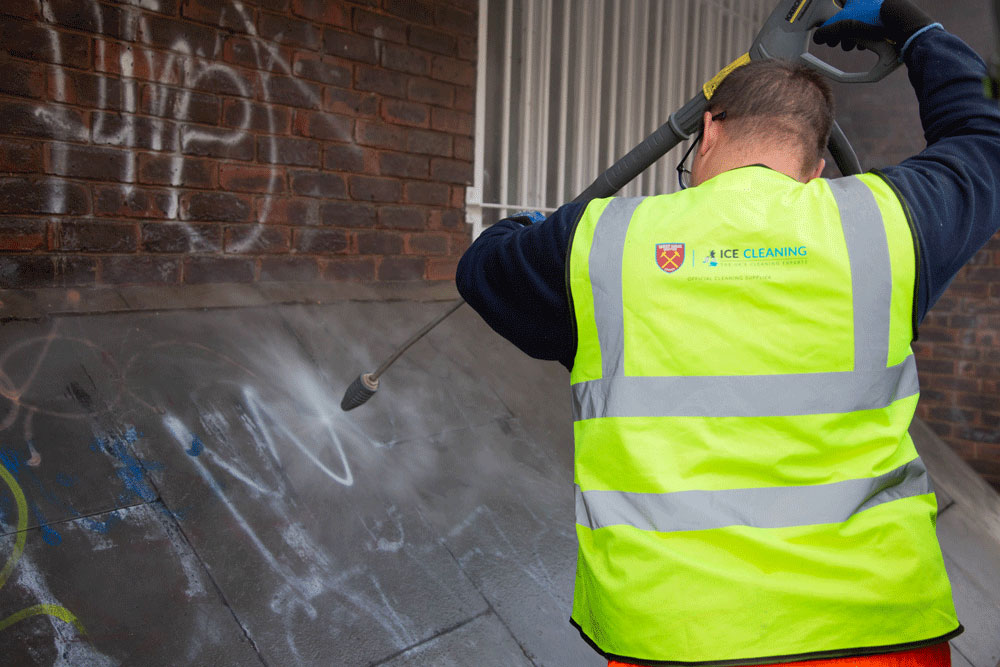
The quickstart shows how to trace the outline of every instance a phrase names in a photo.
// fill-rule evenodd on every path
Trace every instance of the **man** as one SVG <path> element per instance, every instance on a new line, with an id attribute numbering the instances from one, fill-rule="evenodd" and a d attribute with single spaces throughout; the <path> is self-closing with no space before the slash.
<path id="1" fill-rule="evenodd" d="M 935 532 L 936 502 L 907 430 L 919 396 L 911 345 L 918 323 L 956 273 L 1000 227 L 1000 111 L 981 94 L 985 65 L 970 49 L 906 0 L 850 0 L 816 35 L 827 44 L 874 36 L 896 43 L 918 96 L 928 148 L 897 166 L 847 179 L 819 179 L 832 116 L 829 87 L 809 71 L 786 64 L 750 64 L 724 80 L 710 102 L 690 173 L 690 188 L 672 195 L 568 204 L 537 225 L 529 216 L 503 221 L 485 231 L 463 257 L 456 276 L 460 292 L 494 329 L 534 357 L 558 360 L 571 371 L 576 458 L 578 560 L 572 623 L 611 664 L 723 664 L 950 665 L 947 641 L 961 633 Z"/>

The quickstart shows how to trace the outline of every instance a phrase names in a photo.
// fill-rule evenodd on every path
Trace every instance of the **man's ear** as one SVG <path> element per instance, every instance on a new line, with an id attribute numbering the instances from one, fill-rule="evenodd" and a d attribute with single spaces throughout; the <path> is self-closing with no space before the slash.
<path id="1" fill-rule="evenodd" d="M 825 168 L 826 164 L 826 160 L 823 158 L 821 158 L 818 163 L 816 168 L 813 171 L 807 178 L 806 183 L 816 178 L 820 177 Z"/>
<path id="2" fill-rule="evenodd" d="M 702 138 L 697 150 L 698 154 L 703 156 L 709 152 L 715 146 L 719 139 L 721 130 L 721 126 L 719 122 L 713 120 L 711 111 L 706 111 L 703 116 L 703 127 Z"/>

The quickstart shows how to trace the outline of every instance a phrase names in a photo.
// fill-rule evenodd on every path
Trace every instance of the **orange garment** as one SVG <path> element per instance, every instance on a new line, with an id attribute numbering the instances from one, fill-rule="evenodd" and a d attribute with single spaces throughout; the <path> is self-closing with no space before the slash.
<path id="1" fill-rule="evenodd" d="M 768 667 L 951 667 L 950 648 L 948 643 L 944 642 L 936 645 L 908 651 L 880 655 L 781 663 L 775 663 Z M 630 664 L 614 661 L 609 661 L 609 667 L 638 667 Z"/>

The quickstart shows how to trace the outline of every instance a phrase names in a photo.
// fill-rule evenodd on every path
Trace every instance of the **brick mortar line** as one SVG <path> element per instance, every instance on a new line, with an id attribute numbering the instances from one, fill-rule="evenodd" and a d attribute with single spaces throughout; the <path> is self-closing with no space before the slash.
<path id="1" fill-rule="evenodd" d="M 33 65 L 43 70 L 47 68 L 63 68 L 97 77 L 103 77 L 118 82 L 135 82 L 140 85 L 148 85 L 217 97 L 223 101 L 250 100 L 291 109 L 316 109 L 277 102 L 257 95 L 257 91 L 252 95 L 238 95 L 184 86 L 180 83 L 163 82 L 158 80 L 118 74 L 96 69 L 81 69 L 65 63 L 55 63 L 43 60 L 23 60 L 24 63 Z M 343 91 L 374 94 L 384 98 L 424 104 L 435 107 L 467 113 L 454 107 L 425 102 L 372 90 L 363 89 L 352 86 L 348 88 L 297 75 L 293 72 L 243 68 L 224 59 L 199 58 L 195 61 L 210 65 L 222 64 L 242 75 L 261 74 L 266 78 L 286 78 L 319 86 L 323 93 L 327 88 Z M 426 74 L 419 74 L 375 63 L 359 61 L 348 61 L 354 75 L 354 68 L 362 67 L 405 75 L 408 80 L 421 80 L 451 85 L 457 89 L 474 90 L 475 84 L 464 84 Z M 52 104 L 95 111 L 117 111 L 84 106 L 48 98 L 48 81 L 44 98 Z M 40 99 L 1 92 L 2 96 L 20 99 Z M 304 50 L 303 53 L 325 55 L 318 51 Z M 476 61 L 458 61 L 475 66 Z M 259 78 L 253 75 L 246 78 Z M 295 64 L 289 63 L 292 69 Z"/>
<path id="2" fill-rule="evenodd" d="M 33 140 L 37 142 L 90 148 L 139 153 L 144 155 L 178 157 L 186 159 L 206 160 L 215 161 L 222 165 L 244 166 L 249 164 L 306 169 L 317 169 L 327 171 L 336 171 L 310 165 L 299 165 L 283 163 L 258 162 L 256 157 L 251 160 L 241 160 L 228 156 L 220 157 L 164 150 L 159 151 L 139 146 L 86 142 L 71 140 L 5 133 L 0 129 L 0 138 L 10 138 L 23 141 Z M 300 135 L 273 134 L 246 129 L 205 125 L 203 127 L 210 127 L 231 132 L 242 132 L 255 137 L 291 138 L 316 142 L 325 148 L 332 146 L 353 146 L 381 153 L 387 153 L 461 162 L 473 165 L 473 161 L 449 155 L 445 155 L 398 150 L 375 144 L 363 144 L 356 141 L 340 141 Z M 447 137 L 473 139 L 468 135 L 414 126 L 385 123 L 387 125 L 404 129 L 437 134 Z M 399 177 L 414 180 L 422 180 L 415 177 Z M 37 173 L 35 172 L 8 172 L 12 173 Z M 37 172 L 48 176 L 48 172 Z M 73 178 L 52 174 L 62 178 Z M 338 172 L 352 174 L 358 172 Z M 150 117 L 156 119 L 163 119 L 159 117 Z"/>
<path id="3" fill-rule="evenodd" d="M 213 125 L 173 119 L 161 116 L 152 116 L 87 107 L 74 107 L 92 112 L 104 112 L 112 115 L 131 116 L 145 120 L 157 120 L 169 122 L 177 125 L 194 126 L 201 130 L 207 128 L 229 132 L 242 132 L 257 137 L 291 138 L 317 142 L 323 145 L 356 146 L 373 150 L 444 159 L 452 159 L 472 164 L 472 161 L 459 158 L 432 153 L 422 153 L 391 149 L 377 144 L 363 144 L 354 139 L 341 141 L 296 134 L 279 134 L 245 128 L 217 125 Z M 178 153 L 165 149 L 160 151 L 139 146 L 105 143 L 95 143 L 91 140 L 86 141 L 10 133 L 0 129 L 0 137 L 101 149 L 133 151 L 154 155 L 172 155 L 188 157 L 195 159 L 221 160 L 230 160 L 237 164 L 247 164 L 253 161 L 229 157 L 219 157 L 190 153 Z M 451 131 L 439 130 L 428 127 L 387 122 L 379 116 L 350 118 L 354 121 L 358 121 L 408 130 L 438 134 L 447 137 L 473 139 L 472 135 Z M 45 102 L 43 106 L 61 106 L 59 102 Z M 456 112 L 472 116 L 472 112 Z M 454 110 L 441 107 L 434 107 L 450 111 Z M 27 100 L 32 98 L 16 98 L 22 100 Z"/>
<path id="4" fill-rule="evenodd" d="M 0 179 L 21 179 L 42 178 L 82 185 L 106 184 L 155 190 L 170 190 L 219 192 L 260 196 L 287 197 L 297 197 L 309 199 L 324 199 L 332 202 L 347 201 L 354 203 L 384 205 L 400 204 L 402 202 L 330 197 L 304 194 L 226 189 L 221 187 L 211 188 L 180 185 L 176 186 L 142 182 L 127 182 L 120 180 L 102 180 L 95 178 L 74 177 L 52 172 L 14 172 L 0 171 Z M 430 176 L 401 176 L 377 173 L 343 171 L 320 167 L 279 163 L 247 162 L 228 163 L 224 166 L 243 167 L 253 166 L 261 168 L 286 169 L 294 171 L 364 178 L 376 178 L 406 183 L 426 183 L 465 187 L 470 183 L 436 180 Z M 450 157 L 440 157 L 436 159 L 459 163 L 473 166 L 474 162 Z M 457 209 L 457 206 L 431 204 L 413 203 L 414 206 L 425 206 Z M 192 156 L 168 154 L 153 154 L 189 160 Z M 429 157 L 422 154 L 387 152 L 418 157 Z M 131 152 L 123 147 L 121 151 L 126 153 Z M 196 159 L 213 159 L 197 156 Z"/>
<path id="5" fill-rule="evenodd" d="M 234 95 L 148 79 L 125 77 L 96 70 L 85 70 L 90 76 L 103 77 L 116 82 L 136 82 L 140 84 L 166 88 L 173 92 L 183 92 L 216 97 L 224 103 L 234 101 L 247 101 L 280 108 L 324 113 L 352 119 L 358 118 L 338 112 L 325 110 L 320 99 L 318 107 L 302 106 L 276 101 L 272 98 Z M 375 95 L 382 99 L 411 103 L 466 114 L 475 113 L 455 107 L 454 103 L 447 105 L 424 101 L 408 96 L 403 97 L 374 90 L 353 87 L 347 88 L 291 74 L 273 74 L 274 77 L 288 78 L 294 81 L 315 84 L 323 89 L 321 93 L 328 89 L 363 94 Z M 141 111 L 128 111 L 111 107 L 96 107 L 43 97 L 36 97 L 3 92 L 0 97 L 34 101 L 44 100 L 53 106 L 84 110 L 90 112 L 103 112 L 111 114 L 126 114 L 194 125 L 207 125 L 196 121 L 180 120 L 166 116 L 157 116 Z M 364 65 L 373 69 L 406 75 L 408 81 L 419 80 L 453 86 L 458 90 L 474 91 L 475 85 L 467 85 L 444 79 L 416 74 L 379 65 Z M 67 66 L 43 61 L 29 61 L 47 67 L 62 68 Z M 211 64 L 221 63 L 230 68 L 228 61 L 205 61 Z M 359 118 L 379 118 L 378 113 Z"/>
<path id="6" fill-rule="evenodd" d="M 349 26 L 322 22 L 294 13 L 291 8 L 281 11 L 251 7 L 248 12 L 250 18 L 256 19 L 249 22 L 249 27 L 229 28 L 218 23 L 184 15 L 182 11 L 176 14 L 168 14 L 143 7 L 103 3 L 94 1 L 95 5 L 119 10 L 123 18 L 128 13 L 138 14 L 140 19 L 146 16 L 157 18 L 169 18 L 181 23 L 189 23 L 213 30 L 224 36 L 248 36 L 279 45 L 289 43 L 267 38 L 246 31 L 250 30 L 259 31 L 260 16 L 269 16 L 285 18 L 322 30 L 329 29 L 373 39 L 377 38 L 357 30 L 349 13 Z M 374 16 L 381 16 L 400 22 L 406 27 L 414 26 L 458 37 L 468 37 L 468 35 L 454 28 L 442 25 L 433 20 L 429 23 L 414 21 L 388 11 L 380 7 L 373 7 L 346 0 L 346 9 L 360 9 Z M 122 39 L 100 32 L 88 31 L 56 21 L 49 21 L 42 15 L 32 18 L 25 18 L 14 14 L 0 13 L 5 18 L 48 27 L 54 30 L 82 36 L 101 35 L 117 41 Z M 451 3 L 446 4 L 474 21 L 478 19 L 478 11 L 467 11 Z M 408 39 L 404 42 L 382 39 L 393 44 L 410 45 Z M 152 49 L 165 50 L 161 47 L 150 45 Z M 237 13 L 234 18 L 240 19 L 245 18 Z M 178 8 L 183 10 L 183 4 L 178 3 Z"/>
<path id="7" fill-rule="evenodd" d="M 343 202 L 362 205 L 389 206 L 426 207 L 432 210 L 442 209 L 460 210 L 466 207 L 447 204 L 431 204 L 398 200 L 375 200 L 331 197 L 318 195 L 299 194 L 294 192 L 276 192 L 237 190 L 218 187 L 214 188 L 187 186 L 168 186 L 157 184 L 138 182 L 131 183 L 118 180 L 104 180 L 67 177 L 58 174 L 29 172 L 0 172 L 0 179 L 17 179 L 26 180 L 39 179 L 56 180 L 81 186 L 101 185 L 139 188 L 161 192 L 161 190 L 199 193 L 215 193 L 287 199 L 321 200 L 331 202 Z M 404 183 L 427 183 L 461 187 L 466 187 L 469 183 L 434 180 L 414 177 L 336 171 L 314 168 L 299 168 L 314 173 L 379 178 Z M 93 214 L 39 213 L 30 211 L 22 213 L 0 213 L 0 216 L 67 216 L 95 215 Z"/>
<path id="8" fill-rule="evenodd" d="M 60 33 L 101 40 L 108 44 L 133 46 L 162 55 L 193 60 L 204 60 L 208 62 L 224 62 L 235 69 L 243 71 L 271 73 L 276 71 L 262 68 L 248 68 L 221 58 L 214 60 L 210 57 L 173 50 L 145 42 L 130 42 L 120 37 L 49 22 L 42 17 L 27 19 L 12 15 L 0 14 L 7 19 Z M 256 40 L 273 48 L 321 54 L 358 64 L 394 71 L 400 70 L 385 67 L 378 63 L 369 63 L 363 60 L 352 59 L 326 52 L 322 45 L 317 49 L 266 38 L 257 33 L 257 26 L 253 25 L 254 33 L 201 22 L 181 15 L 167 15 L 151 12 L 152 17 L 172 16 L 178 23 L 190 23 L 198 26 L 216 30 L 222 38 L 223 48 L 227 39 L 235 37 Z M 289 12 L 272 14 L 276 16 L 288 17 L 314 27 L 319 27 L 320 31 L 330 30 L 376 42 L 384 42 L 416 50 L 433 57 L 442 57 L 465 63 L 477 63 L 477 57 L 464 58 L 458 54 L 450 55 L 429 50 L 413 45 L 409 41 L 399 42 L 382 39 L 356 31 L 353 27 L 344 27 L 310 21 Z M 94 68 L 92 58 L 84 65 L 75 65 L 69 62 L 58 63 L 9 54 L 16 62 L 38 63 L 58 67 L 66 67 L 75 71 L 102 73 Z M 407 27 L 415 27 L 433 30 L 457 39 L 470 38 L 467 34 L 426 24 L 410 21 L 391 14 L 379 14 L 400 20 Z"/>
<path id="9" fill-rule="evenodd" d="M 337 140 L 297 134 L 281 134 L 245 128 L 199 123 L 160 116 L 154 116 L 85 107 L 77 107 L 90 113 L 101 112 L 119 116 L 130 116 L 144 120 L 163 121 L 180 126 L 218 130 L 229 133 L 242 132 L 255 137 L 291 138 L 317 142 L 323 145 L 356 146 L 369 149 L 444 159 L 453 159 L 464 162 L 473 162 L 455 157 L 453 149 L 450 155 L 394 150 L 383 145 L 360 142 L 354 138 L 346 140 Z M 0 130 L 0 136 L 23 140 L 31 139 L 42 142 L 102 149 L 135 151 L 156 155 L 177 155 L 200 159 L 229 160 L 245 164 L 253 160 L 242 160 L 229 156 L 216 156 L 177 152 L 169 149 L 157 150 L 144 147 L 107 143 L 94 143 L 92 139 L 82 140 L 10 133 Z M 430 133 L 452 138 L 473 139 L 473 135 L 458 131 L 449 131 L 420 126 L 389 122 L 380 116 L 373 116 L 353 118 L 345 116 L 355 122 L 359 121 L 378 127 L 382 126 L 410 131 Z M 442 107 L 434 108 L 470 116 L 475 114 Z M 44 102 L 41 106 L 61 106 L 56 102 Z M 87 130 L 92 131 L 92 122 L 87 122 Z M 27 100 L 30 98 L 16 98 L 20 100 Z"/>

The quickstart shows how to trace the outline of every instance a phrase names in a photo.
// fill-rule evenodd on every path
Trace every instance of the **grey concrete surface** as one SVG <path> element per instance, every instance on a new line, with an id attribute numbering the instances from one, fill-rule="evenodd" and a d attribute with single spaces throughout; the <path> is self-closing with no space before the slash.
<path id="1" fill-rule="evenodd" d="M 1000 496 L 925 425 L 918 421 L 909 430 L 930 472 L 939 501 L 938 534 L 952 586 L 957 612 L 967 631 L 952 642 L 953 655 L 960 655 L 962 659 L 955 659 L 955 665 L 970 664 L 976 667 L 997 667 L 1000 662 Z"/>
<path id="2" fill-rule="evenodd" d="M 41 614 L 24 620 L 0 633 L 0 663 L 7 665 L 108 665 L 140 658 L 143 665 L 260 665 L 255 651 L 189 545 L 161 503 L 155 502 L 116 511 L 112 526 L 103 531 L 88 521 L 77 519 L 54 524 L 60 539 L 58 544 L 47 543 L 37 529 L 29 530 L 24 553 L 0 595 L 0 614 L 5 618 L 15 611 L 41 604 L 63 606 L 81 623 L 83 635 L 71 623 Z M 5 557 L 12 552 L 16 536 L 6 535 L 0 539 L 0 551 Z M 91 516 L 91 521 L 109 522 L 110 514 Z"/>
<path id="3" fill-rule="evenodd" d="M 370 370 L 402 339 L 445 307 L 443 291 L 366 295 L 396 301 L 352 301 L 315 287 L 309 292 L 270 289 L 217 293 L 176 291 L 0 293 L 0 560 L 0 664 L 10 665 L 530 665 L 596 667 L 604 664 L 568 625 L 575 559 L 568 376 L 557 364 L 532 361 L 491 333 L 469 309 L 462 309 L 391 368 L 375 398 L 350 414 L 339 411 L 343 391 L 359 372 Z M 941 538 L 967 633 L 953 643 L 956 666 L 995 667 L 1000 651 L 1000 498 L 919 423 L 912 430 L 939 490 Z"/>
<path id="4" fill-rule="evenodd" d="M 385 663 L 385 667 L 415 667 L 429 665 L 440 667 L 465 667 L 469 665 L 480 665 L 484 667 L 530 667 L 531 664 L 501 622 L 493 615 L 472 618 L 467 624 L 407 651 L 398 657 Z"/>

